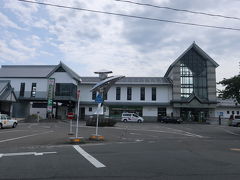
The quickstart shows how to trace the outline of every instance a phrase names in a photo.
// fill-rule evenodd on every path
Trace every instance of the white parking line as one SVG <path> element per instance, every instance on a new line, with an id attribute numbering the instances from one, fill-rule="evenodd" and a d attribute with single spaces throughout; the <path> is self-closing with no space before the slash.
<path id="1" fill-rule="evenodd" d="M 221 129 L 224 131 L 228 133 L 233 135 L 240 136 L 240 134 L 235 133 L 231 131 L 225 129 Z"/>
<path id="2" fill-rule="evenodd" d="M 79 146 L 77 145 L 73 145 L 74 148 L 85 158 L 97 168 L 101 168 L 106 167 L 105 165 L 100 162 L 92 156 L 85 151 Z"/>
<path id="3" fill-rule="evenodd" d="M 13 138 L 2 140 L 1 139 L 0 143 L 11 141 L 20 139 L 30 137 L 39 135 L 44 134 L 50 133 L 55 131 L 48 131 L 46 132 L 38 133 L 24 136 L 20 136 L 20 137 Z"/>
<path id="4" fill-rule="evenodd" d="M 117 129 L 129 131 L 140 131 L 151 132 L 162 133 L 175 134 L 184 136 L 193 137 L 203 138 L 203 136 L 196 134 L 195 134 L 185 131 L 172 128 L 168 128 L 164 126 L 163 127 L 167 129 L 172 130 L 172 131 L 161 130 L 157 130 L 143 129 L 137 129 L 131 128 L 127 129 L 125 128 L 115 127 L 112 129 Z"/>
<path id="5" fill-rule="evenodd" d="M 11 131 L 6 131 L 0 132 L 0 134 L 3 133 L 15 132 L 24 131 L 30 131 L 28 130 L 9 130 Z"/>
<path id="6" fill-rule="evenodd" d="M 38 155 L 51 154 L 55 154 L 58 152 L 43 152 L 39 153 L 35 152 L 22 152 L 20 153 L 10 153 L 0 154 L 0 158 L 4 157 L 17 156 L 31 155 L 40 156 Z"/>

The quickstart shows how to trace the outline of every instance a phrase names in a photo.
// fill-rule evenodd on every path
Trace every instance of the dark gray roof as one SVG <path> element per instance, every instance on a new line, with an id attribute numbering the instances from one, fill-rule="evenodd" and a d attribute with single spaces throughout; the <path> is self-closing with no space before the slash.
<path id="1" fill-rule="evenodd" d="M 201 55 L 206 59 L 212 63 L 215 67 L 217 67 L 220 65 L 217 63 L 205 52 L 194 42 L 193 42 L 188 49 L 187 49 L 172 63 L 169 67 L 164 77 L 167 77 L 169 73 L 172 69 L 175 64 L 189 51 L 193 48 Z"/>
<path id="2" fill-rule="evenodd" d="M 150 85 L 167 84 L 171 84 L 171 83 L 167 78 L 161 77 L 126 77 L 116 82 L 116 84 L 143 84 Z M 95 84 L 101 80 L 97 77 L 81 77 L 82 81 L 82 84 Z"/>
<path id="3" fill-rule="evenodd" d="M 47 77 L 47 75 L 57 66 L 55 65 L 2 65 L 2 68 L 0 68 L 0 77 L 8 78 L 21 77 L 21 78 L 28 77 L 33 77 L 42 78 Z"/>
<path id="4" fill-rule="evenodd" d="M 3 78 L 47 78 L 51 76 L 60 66 L 73 78 L 77 80 L 80 80 L 80 76 L 72 70 L 66 65 L 63 63 L 61 62 L 57 65 L 2 65 L 2 67 L 0 69 L 0 77 Z"/>
<path id="5" fill-rule="evenodd" d="M 57 66 L 55 66 L 53 70 L 48 74 L 48 78 L 49 77 L 60 67 L 61 67 L 67 72 L 68 72 L 71 77 L 79 81 L 81 81 L 81 80 L 80 76 L 71 69 L 66 65 L 64 63 L 60 62 Z"/>

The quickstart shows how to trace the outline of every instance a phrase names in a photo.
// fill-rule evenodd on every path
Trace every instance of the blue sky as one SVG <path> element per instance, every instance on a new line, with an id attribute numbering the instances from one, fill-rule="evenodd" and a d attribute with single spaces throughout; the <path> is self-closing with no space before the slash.
<path id="1" fill-rule="evenodd" d="M 93 76 L 95 71 L 102 69 L 112 70 L 116 74 L 131 76 L 158 76 L 162 77 L 171 63 L 194 41 L 216 61 L 220 65 L 217 69 L 217 82 L 222 79 L 231 77 L 239 73 L 240 51 L 240 31 L 232 31 L 188 26 L 112 16 L 81 11 L 51 7 L 25 3 L 14 0 L 2 0 L 0 3 L 0 30 L 1 34 L 0 39 L 0 62 L 2 65 L 11 64 L 47 64 L 54 65 L 62 61 L 74 70 L 81 76 Z M 111 0 L 39 0 L 39 2 L 44 2 L 84 8 L 157 18 L 219 26 L 224 26 L 236 28 L 240 28 L 240 21 L 220 18 L 213 18 L 205 16 L 182 13 L 166 10 L 128 4 Z M 134 0 L 140 2 L 150 3 L 162 6 L 166 6 L 225 15 L 230 16 L 240 17 L 240 1 L 234 0 L 219 0 L 217 4 L 215 0 L 152 0 L 144 1 Z"/>

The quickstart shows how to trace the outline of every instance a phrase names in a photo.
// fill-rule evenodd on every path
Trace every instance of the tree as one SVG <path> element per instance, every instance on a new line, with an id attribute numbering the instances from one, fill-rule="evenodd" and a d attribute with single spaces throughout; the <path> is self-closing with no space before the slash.
<path id="1" fill-rule="evenodd" d="M 233 78 L 225 79 L 225 78 L 217 84 L 220 84 L 224 86 L 226 88 L 223 90 L 219 90 L 218 92 L 220 97 L 224 99 L 226 99 L 231 98 L 236 100 L 239 105 L 240 103 L 240 75 L 239 75 L 232 77 Z"/>

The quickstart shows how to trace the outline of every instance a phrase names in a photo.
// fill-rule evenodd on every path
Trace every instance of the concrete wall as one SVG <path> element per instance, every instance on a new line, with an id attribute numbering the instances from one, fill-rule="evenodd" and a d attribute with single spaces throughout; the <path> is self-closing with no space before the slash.
<path id="1" fill-rule="evenodd" d="M 107 102 L 109 101 L 112 102 L 152 102 L 169 103 L 172 98 L 172 90 L 170 85 L 123 85 L 115 85 L 111 87 L 108 92 L 108 97 L 106 101 Z M 80 88 L 81 92 L 80 97 L 81 101 L 95 102 L 92 99 L 92 92 L 90 92 L 90 89 L 94 86 L 92 85 L 81 85 Z M 140 89 L 141 87 L 145 87 L 145 99 L 144 101 L 140 100 Z M 132 88 L 132 100 L 127 100 L 127 88 L 130 87 Z M 116 100 L 116 87 L 120 87 L 121 89 L 121 93 L 120 100 Z M 152 101 L 152 87 L 156 87 L 156 101 Z"/>
<path id="2" fill-rule="evenodd" d="M 208 93 L 208 97 L 209 101 L 216 101 L 216 75 L 215 68 L 213 64 L 209 62 L 207 62 L 207 79 Z"/>
<path id="3" fill-rule="evenodd" d="M 35 114 L 40 116 L 42 118 L 46 118 L 47 110 L 47 108 L 32 108 L 31 106 L 30 111 L 30 115 L 31 115 Z"/>
<path id="4" fill-rule="evenodd" d="M 240 115 L 240 108 L 238 107 L 217 107 L 215 113 L 215 117 L 218 117 L 220 114 L 221 111 L 223 114 L 223 116 L 221 117 L 225 118 L 229 118 L 232 113 L 235 112 L 233 113 L 237 115 L 239 113 Z M 230 113 L 227 113 L 228 112 Z"/>
<path id="5" fill-rule="evenodd" d="M 172 90 L 173 88 L 172 92 L 173 90 L 172 94 L 173 93 L 172 97 L 173 95 L 172 99 L 175 100 L 180 100 L 181 98 L 181 88 L 180 73 L 180 62 L 178 62 L 172 69 L 172 73 L 171 71 L 172 75 L 173 86 Z"/>
<path id="6" fill-rule="evenodd" d="M 47 90 L 47 79 L 41 78 L 0 78 L 0 80 L 10 80 L 10 83 L 13 88 L 14 88 L 14 92 L 19 92 L 20 90 L 21 83 L 25 83 L 25 91 L 27 91 L 31 92 L 32 87 L 32 83 L 36 83 L 37 84 L 36 88 L 37 92 L 42 91 L 46 92 Z"/>

